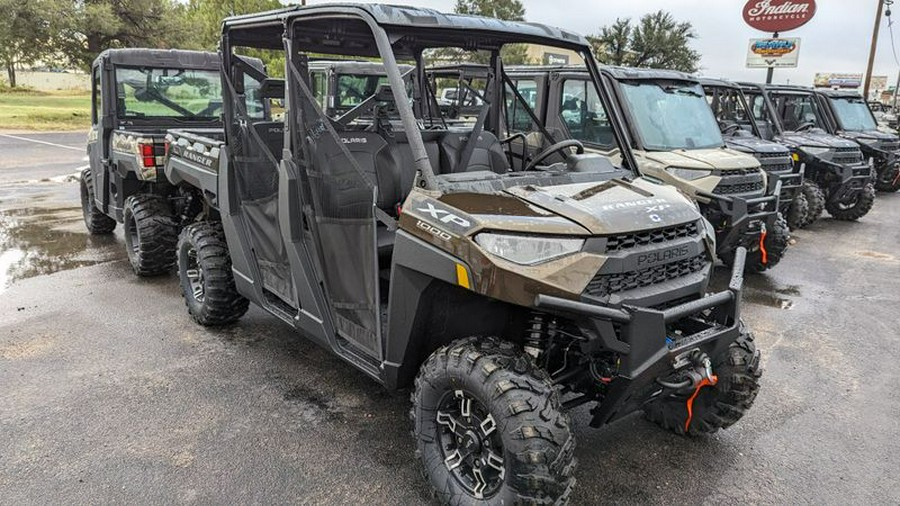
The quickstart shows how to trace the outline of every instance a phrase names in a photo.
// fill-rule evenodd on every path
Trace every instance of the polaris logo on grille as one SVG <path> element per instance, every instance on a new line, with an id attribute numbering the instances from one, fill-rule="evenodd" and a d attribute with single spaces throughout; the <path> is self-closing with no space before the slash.
<path id="1" fill-rule="evenodd" d="M 368 140 L 364 137 L 354 137 L 350 138 L 341 138 L 343 144 L 367 144 Z"/>
<path id="2" fill-rule="evenodd" d="M 664 250 L 645 253 L 638 256 L 637 261 L 638 267 L 645 267 L 647 266 L 679 259 L 680 259 L 690 254 L 690 246 L 686 244 L 684 245 Z"/>

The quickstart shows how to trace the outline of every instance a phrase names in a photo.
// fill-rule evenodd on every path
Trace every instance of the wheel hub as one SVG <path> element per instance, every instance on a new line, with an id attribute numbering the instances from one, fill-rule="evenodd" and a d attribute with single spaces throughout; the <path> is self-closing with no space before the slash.
<path id="1" fill-rule="evenodd" d="M 187 258 L 185 274 L 187 278 L 192 295 L 198 303 L 203 303 L 205 296 L 205 292 L 204 273 L 198 262 L 196 249 L 191 248 L 187 253 Z"/>
<path id="2" fill-rule="evenodd" d="M 444 463 L 452 476 L 476 499 L 483 499 L 496 493 L 504 481 L 505 471 L 502 440 L 493 417 L 479 401 L 470 394 L 461 390 L 456 390 L 445 395 L 440 404 L 436 416 L 438 428 L 438 438 L 444 459 Z"/>

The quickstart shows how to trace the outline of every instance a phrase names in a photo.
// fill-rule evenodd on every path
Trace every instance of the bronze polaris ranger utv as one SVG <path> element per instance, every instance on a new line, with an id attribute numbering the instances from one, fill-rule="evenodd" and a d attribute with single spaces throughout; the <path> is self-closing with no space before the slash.
<path id="1" fill-rule="evenodd" d="M 603 76 L 618 109 L 628 125 L 628 135 L 642 174 L 676 186 L 696 199 L 705 217 L 712 223 L 717 235 L 718 256 L 727 264 L 732 264 L 735 250 L 739 245 L 748 249 L 747 269 L 758 273 L 774 267 L 781 259 L 788 246 L 789 232 L 786 221 L 778 211 L 778 200 L 782 183 L 776 178 L 769 178 L 756 159 L 744 153 L 727 147 L 698 80 L 690 75 L 675 71 L 610 67 L 602 67 Z"/>
<path id="2" fill-rule="evenodd" d="M 81 199 L 85 224 L 92 234 L 107 234 L 113 231 L 117 222 L 123 223 L 127 255 L 135 273 L 144 276 L 170 272 L 175 263 L 174 253 L 180 226 L 187 215 L 193 215 L 201 203 L 166 180 L 162 170 L 165 152 L 164 137 L 167 129 L 177 126 L 195 128 L 221 128 L 222 101 L 218 54 L 205 52 L 149 49 L 111 49 L 100 54 L 92 65 L 92 122 L 87 145 L 90 166 L 83 171 L 81 179 Z"/>
<path id="3" fill-rule="evenodd" d="M 325 4 L 226 19 L 222 37 L 225 138 L 205 138 L 202 132 L 171 131 L 167 177 L 207 200 L 207 206 L 181 234 L 177 251 L 179 276 L 189 313 L 201 324 L 221 324 L 240 318 L 250 300 L 392 390 L 412 388 L 412 417 L 417 453 L 441 502 L 457 504 L 565 503 L 574 484 L 574 434 L 567 410 L 591 403 L 593 426 L 602 426 L 640 409 L 662 426 L 682 434 L 705 434 L 736 423 L 754 403 L 760 375 L 759 353 L 739 314 L 745 248 L 737 248 L 731 281 L 724 291 L 707 294 L 715 247 L 714 233 L 691 201 L 672 187 L 641 178 L 598 155 L 584 154 L 581 142 L 553 137 L 535 116 L 535 133 L 546 141 L 526 166 L 511 170 L 508 154 L 512 142 L 504 125 L 506 76 L 499 51 L 507 44 L 533 44 L 581 54 L 593 83 L 600 80 L 586 40 L 576 34 L 549 27 L 394 6 Z M 447 127 L 434 90 L 427 84 L 426 67 L 440 50 L 491 61 L 481 107 L 474 124 Z M 379 59 L 384 66 L 387 81 L 338 120 L 328 115 L 311 87 L 308 55 Z M 284 51 L 286 81 L 254 74 L 241 54 L 257 49 Z M 252 115 L 258 98 L 284 100 L 285 118 L 277 122 Z M 396 61 L 415 62 L 409 88 Z M 621 150 L 624 165 L 634 167 L 628 148 Z"/>

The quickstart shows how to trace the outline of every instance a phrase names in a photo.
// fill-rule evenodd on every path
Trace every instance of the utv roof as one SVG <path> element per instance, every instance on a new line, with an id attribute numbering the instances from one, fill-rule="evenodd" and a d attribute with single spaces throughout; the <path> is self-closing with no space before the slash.
<path id="1" fill-rule="evenodd" d="M 489 32 L 498 36 L 497 41 L 502 43 L 504 39 L 514 38 L 521 42 L 531 42 L 537 44 L 553 44 L 565 46 L 574 49 L 583 49 L 589 47 L 587 39 L 580 35 L 570 31 L 535 23 L 508 21 L 478 16 L 443 13 L 433 9 L 377 4 L 334 3 L 309 6 L 295 6 L 282 9 L 246 15 L 228 17 L 224 20 L 223 27 L 224 32 L 236 29 L 274 25 L 283 26 L 296 17 L 314 14 L 356 18 L 385 27 L 432 30 L 439 29 L 458 30 L 463 33 L 482 32 Z M 281 31 L 273 44 L 273 48 L 282 48 Z"/>
<path id="2" fill-rule="evenodd" d="M 741 88 L 740 84 L 736 83 L 736 82 L 723 79 L 716 78 L 700 77 L 698 79 L 702 87 L 724 87 L 736 89 L 740 89 Z"/>
<path id="3" fill-rule="evenodd" d="M 615 79 L 632 80 L 677 80 L 695 82 L 699 82 L 698 78 L 692 75 L 683 72 L 672 70 L 610 66 L 600 65 L 601 71 L 608 74 Z"/>
<path id="4" fill-rule="evenodd" d="M 113 65 L 146 66 L 210 70 L 220 70 L 220 59 L 217 53 L 209 52 L 169 49 L 129 48 L 125 49 L 107 49 L 100 53 L 94 61 L 94 66 L 102 60 Z"/>
<path id="5" fill-rule="evenodd" d="M 826 88 L 815 88 L 814 91 L 827 97 L 832 98 L 852 98 L 863 99 L 862 94 L 857 91 L 851 90 L 846 90 Z"/>
<path id="6" fill-rule="evenodd" d="M 816 90 L 812 89 L 814 88 L 796 85 L 778 84 L 749 83 L 751 82 L 738 82 L 737 84 L 742 87 L 748 87 L 757 88 L 766 91 L 788 92 L 801 93 L 810 93 Z"/>

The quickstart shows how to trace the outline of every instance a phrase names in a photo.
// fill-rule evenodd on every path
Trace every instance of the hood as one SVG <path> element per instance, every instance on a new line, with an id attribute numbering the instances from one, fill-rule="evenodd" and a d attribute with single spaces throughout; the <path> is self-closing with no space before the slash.
<path id="1" fill-rule="evenodd" d="M 504 193 L 576 223 L 594 235 L 618 234 L 677 225 L 697 220 L 701 217 L 695 204 L 673 187 L 654 183 L 642 177 L 630 182 L 615 180 L 604 182 L 570 184 L 547 187 L 525 186 L 508 189 Z"/>
<path id="2" fill-rule="evenodd" d="M 875 139 L 879 141 L 879 143 L 890 142 L 895 142 L 900 140 L 896 134 L 888 133 L 876 130 L 867 130 L 865 131 L 841 131 L 840 134 L 844 138 L 856 141 L 860 139 Z"/>
<path id="3" fill-rule="evenodd" d="M 660 164 L 665 167 L 677 167 L 702 170 L 729 170 L 753 168 L 759 168 L 759 162 L 751 156 L 733 149 L 724 148 L 663 151 L 649 152 L 645 151 L 635 152 L 635 155 Z"/>
<path id="4" fill-rule="evenodd" d="M 783 145 L 778 143 L 755 137 L 747 136 L 743 137 L 729 137 L 725 139 L 727 147 L 742 152 L 752 154 L 769 154 L 773 153 L 780 154 L 789 155 L 789 149 Z"/>
<path id="5" fill-rule="evenodd" d="M 823 130 L 817 129 L 801 132 L 787 132 L 775 138 L 775 141 L 791 147 L 799 147 L 803 146 L 835 148 L 850 148 L 858 146 L 855 142 L 833 135 L 827 133 Z"/>

